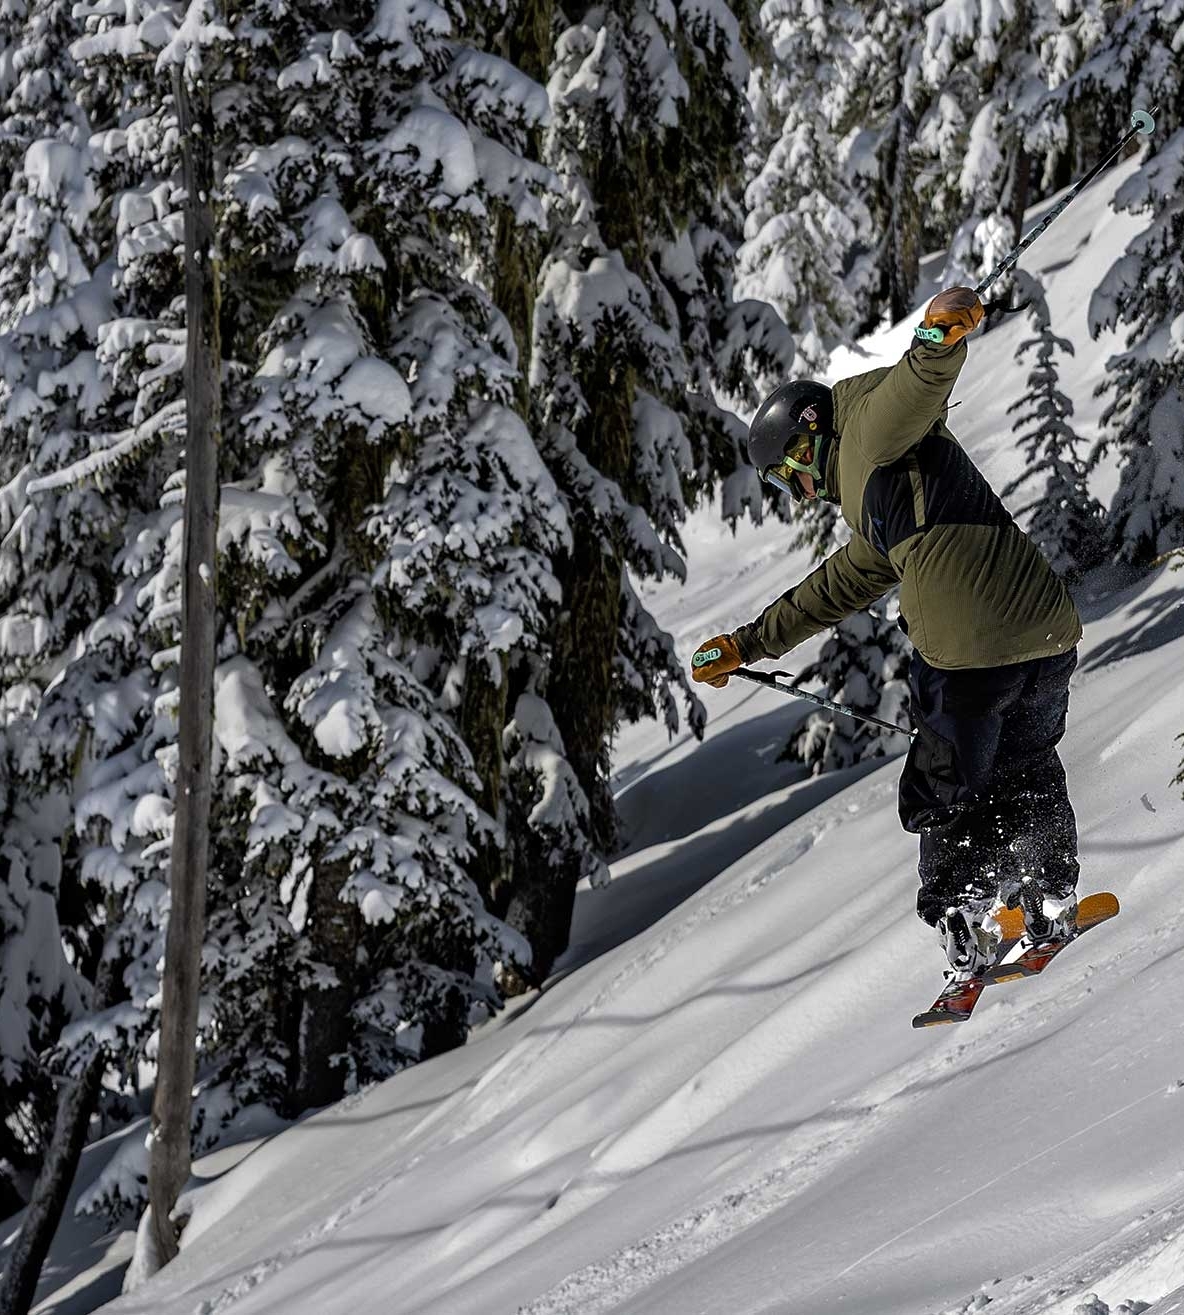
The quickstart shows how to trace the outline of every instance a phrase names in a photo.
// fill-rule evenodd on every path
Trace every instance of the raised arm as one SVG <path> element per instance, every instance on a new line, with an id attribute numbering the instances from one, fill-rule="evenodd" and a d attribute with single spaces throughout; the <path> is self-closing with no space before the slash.
<path id="1" fill-rule="evenodd" d="M 900 458 L 927 433 L 935 421 L 945 413 L 952 388 L 966 358 L 965 337 L 981 323 L 985 309 L 974 289 L 958 286 L 942 291 L 930 301 L 916 340 L 905 355 L 872 391 L 858 400 L 843 424 L 843 439 L 856 442 L 866 459 L 879 466 L 889 465 Z"/>
<path id="2" fill-rule="evenodd" d="M 952 346 L 936 345 L 918 340 L 873 390 L 857 400 L 843 425 L 843 441 L 854 440 L 867 460 L 878 466 L 889 465 L 907 453 L 945 413 L 951 391 L 968 353 L 965 341 Z"/>

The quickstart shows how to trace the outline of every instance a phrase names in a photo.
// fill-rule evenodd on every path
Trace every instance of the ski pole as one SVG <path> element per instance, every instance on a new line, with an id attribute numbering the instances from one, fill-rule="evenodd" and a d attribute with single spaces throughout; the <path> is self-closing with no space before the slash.
<path id="1" fill-rule="evenodd" d="M 1034 243 L 1085 187 L 1137 136 L 1150 136 L 1155 130 L 1154 114 L 1160 109 L 1157 103 L 1150 111 L 1139 109 L 1133 112 L 1130 127 L 1105 158 L 1098 163 L 1071 188 L 1062 199 L 973 289 L 980 296 L 993 283 L 1016 264 L 1021 254 Z M 914 331 L 917 337 L 938 343 L 944 341 L 944 331 L 939 327 L 929 328 L 919 327 Z"/>
<path id="2" fill-rule="evenodd" d="M 821 695 L 780 684 L 777 678 L 798 679 L 791 673 L 783 671 L 760 672 L 741 666 L 728 674 L 776 689 L 790 697 L 798 697 L 835 712 L 912 738 L 917 733 L 887 721 L 858 711 L 828 699 Z"/>

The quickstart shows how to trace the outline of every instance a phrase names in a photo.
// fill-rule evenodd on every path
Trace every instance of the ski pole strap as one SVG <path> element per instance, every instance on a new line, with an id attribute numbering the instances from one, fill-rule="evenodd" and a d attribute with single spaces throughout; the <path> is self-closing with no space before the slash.
<path id="1" fill-rule="evenodd" d="M 823 696 L 791 686 L 782 685 L 778 678 L 784 678 L 794 681 L 797 677 L 786 671 L 760 672 L 741 666 L 729 674 L 776 690 L 790 697 L 800 698 L 830 710 L 863 722 L 875 725 L 886 730 L 913 738 L 917 732 L 832 701 Z"/>

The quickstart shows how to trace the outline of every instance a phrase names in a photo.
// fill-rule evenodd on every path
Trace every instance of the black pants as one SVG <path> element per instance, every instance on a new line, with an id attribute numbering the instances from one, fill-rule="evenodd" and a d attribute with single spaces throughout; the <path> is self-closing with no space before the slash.
<path id="1" fill-rule="evenodd" d="M 1075 889 L 1078 876 L 1076 823 L 1056 746 L 1065 731 L 1069 679 L 1076 665 L 1076 651 L 1002 667 L 950 671 L 932 668 L 914 652 L 910 669 L 911 711 L 917 731 L 900 779 L 899 806 L 903 827 L 920 836 L 918 915 L 932 925 L 952 905 L 1000 892 L 1009 899 L 1025 876 L 1033 877 L 1047 894 L 1064 897 Z"/>

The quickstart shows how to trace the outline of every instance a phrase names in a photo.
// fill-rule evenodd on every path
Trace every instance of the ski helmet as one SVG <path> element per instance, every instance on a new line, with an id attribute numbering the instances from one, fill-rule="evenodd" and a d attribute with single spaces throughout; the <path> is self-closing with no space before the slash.
<path id="1" fill-rule="evenodd" d="M 794 445 L 804 439 L 813 439 L 813 460 L 809 469 L 815 480 L 818 496 L 825 498 L 828 492 L 821 485 L 831 442 L 835 436 L 833 425 L 833 400 L 830 387 L 812 380 L 795 380 L 779 386 L 762 403 L 751 423 L 747 444 L 749 459 L 764 480 L 785 461 Z M 797 481 L 775 478 L 770 481 L 800 500 L 805 496 Z"/>

